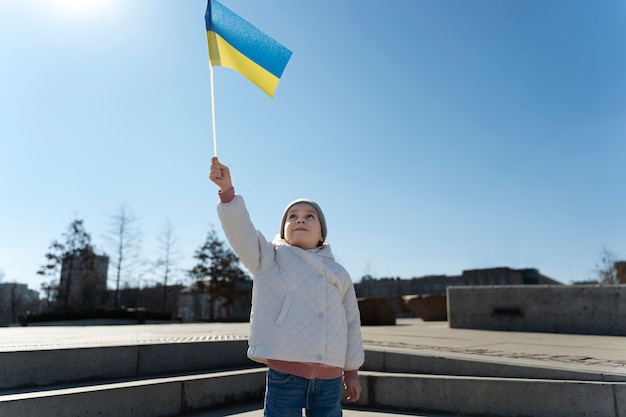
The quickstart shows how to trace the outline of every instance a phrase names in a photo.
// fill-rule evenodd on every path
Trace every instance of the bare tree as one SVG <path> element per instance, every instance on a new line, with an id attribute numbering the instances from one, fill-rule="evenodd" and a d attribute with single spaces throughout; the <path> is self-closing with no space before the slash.
<path id="1" fill-rule="evenodd" d="M 156 267 L 161 269 L 163 276 L 163 310 L 165 311 L 167 307 L 168 281 L 173 277 L 174 271 L 174 267 L 177 262 L 178 251 L 177 250 L 177 244 L 178 240 L 171 222 L 168 220 L 165 225 L 160 234 L 157 238 L 159 242 L 161 257 L 158 258 Z"/>
<path id="2" fill-rule="evenodd" d="M 595 266 L 595 270 L 594 270 L 598 280 L 601 284 L 618 284 L 618 276 L 617 272 L 616 263 L 617 256 L 610 249 L 605 246 L 603 246 L 601 253 L 601 258 L 599 262 Z"/>
<path id="3" fill-rule="evenodd" d="M 130 206 L 126 203 L 120 203 L 116 213 L 110 216 L 110 226 L 108 232 L 104 237 L 113 255 L 110 257 L 111 261 L 115 284 L 114 301 L 114 308 L 118 309 L 120 284 L 123 279 L 128 279 L 131 274 L 133 269 L 139 261 L 142 235 L 137 223 L 137 219 L 132 212 Z"/>
<path id="4" fill-rule="evenodd" d="M 40 287 L 45 295 L 45 310 L 49 310 L 51 305 L 56 298 L 58 293 L 58 282 L 53 278 L 46 282 L 42 282 Z"/>

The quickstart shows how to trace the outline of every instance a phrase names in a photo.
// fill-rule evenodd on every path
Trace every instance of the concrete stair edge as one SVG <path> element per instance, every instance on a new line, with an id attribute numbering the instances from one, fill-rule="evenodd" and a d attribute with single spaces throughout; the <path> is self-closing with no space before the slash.
<path id="1" fill-rule="evenodd" d="M 162 375 L 174 373 L 187 373 L 263 366 L 246 358 L 247 340 L 233 341 L 220 341 L 117 346 L 10 352 L 0 352 L 0 392 L 15 389 L 108 380 Z M 436 356 L 394 349 L 367 349 L 363 370 L 447 375 L 508 377 L 626 382 L 626 376 L 619 374 L 581 371 L 555 367 L 545 367 L 494 360 L 465 359 L 443 355 Z"/>
<path id="2" fill-rule="evenodd" d="M 111 379 L 132 378 L 173 373 L 198 372 L 223 369 L 262 366 L 246 358 L 247 343 L 246 339 L 237 341 L 219 341 L 96 347 L 6 352 L 0 352 L 0 392 L 12 389 L 67 384 L 85 381 L 105 381 Z"/>
<path id="3" fill-rule="evenodd" d="M 150 377 L 146 379 L 70 387 L 64 387 L 42 391 L 33 391 L 0 396 L 0 414 L 24 417 L 72 416 L 81 417 L 89 415 L 131 417 L 168 417 L 208 409 L 258 401 L 262 400 L 265 387 L 265 368 L 254 368 L 242 370 L 166 377 Z"/>
<path id="4" fill-rule="evenodd" d="M 540 379 L 618 382 L 626 382 L 626 376 L 622 374 L 573 370 L 566 367 L 543 366 L 528 364 L 513 363 L 507 360 L 467 358 L 454 357 L 443 355 L 435 356 L 431 354 L 421 354 L 400 349 L 378 349 L 366 349 L 366 359 L 362 369 L 369 371 L 393 372 L 402 373 L 465 376 Z"/>
<path id="5" fill-rule="evenodd" d="M 442 413 L 471 416 L 483 416 L 516 417 L 522 415 L 531 415 L 535 417 L 576 416 L 619 417 L 626 409 L 626 382 L 611 382 L 433 375 L 363 371 L 360 376 L 363 392 L 361 400 L 354 405 L 364 408 Z M 168 417 L 215 408 L 262 401 L 265 385 L 265 369 L 252 369 L 192 375 L 146 378 L 148 379 L 0 396 L 0 409 L 7 415 L 18 415 L 22 417 L 79 416 L 94 414 L 106 416 Z"/>
<path id="6" fill-rule="evenodd" d="M 360 376 L 363 389 L 363 396 L 355 405 L 372 409 L 384 409 L 397 411 L 442 413 L 467 416 L 486 416 L 509 417 L 527 416 L 540 417 L 618 417 L 626 415 L 626 383 L 589 381 L 483 377 L 441 375 L 407 374 L 383 372 L 361 372 Z"/>

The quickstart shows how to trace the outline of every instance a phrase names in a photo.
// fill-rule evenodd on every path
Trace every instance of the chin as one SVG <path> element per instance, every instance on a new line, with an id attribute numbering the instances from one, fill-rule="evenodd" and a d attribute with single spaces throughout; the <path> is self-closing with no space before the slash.
<path id="1" fill-rule="evenodd" d="M 290 245 L 299 247 L 303 249 L 313 249 L 317 247 L 316 243 L 312 245 L 309 243 L 296 240 L 294 241 L 288 241 L 287 243 L 291 244 Z"/>

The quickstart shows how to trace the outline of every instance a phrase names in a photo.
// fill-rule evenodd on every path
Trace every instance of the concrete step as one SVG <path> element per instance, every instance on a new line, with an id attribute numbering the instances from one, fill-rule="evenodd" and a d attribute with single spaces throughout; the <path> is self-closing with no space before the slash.
<path id="1" fill-rule="evenodd" d="M 464 376 L 561 380 L 596 381 L 626 382 L 626 375 L 622 372 L 610 372 L 586 371 L 570 367 L 548 366 L 539 366 L 535 364 L 525 364 L 521 361 L 514 362 L 507 360 L 490 359 L 466 358 L 426 355 L 400 349 L 386 348 L 368 348 L 366 352 L 366 360 L 362 368 L 362 370 L 401 373 Z"/>
<path id="2" fill-rule="evenodd" d="M 0 416 L 39 417 L 82 417 L 91 415 L 117 417 L 161 417 L 176 416 L 206 410 L 261 401 L 264 395 L 265 381 L 265 369 L 256 368 L 243 370 L 150 378 L 142 379 L 70 386 L 57 386 L 42 390 L 18 392 L 0 395 Z"/>
<path id="3" fill-rule="evenodd" d="M 0 352 L 0 416 L 40 417 L 55 416 L 174 416 L 263 400 L 266 369 L 246 359 L 247 340 L 183 343 L 173 343 L 7 352 Z M 363 409 L 402 410 L 408 413 L 443 413 L 455 415 L 528 416 L 582 416 L 615 417 L 626 416 L 626 379 L 623 374 L 603 373 L 556 367 L 540 367 L 519 362 L 469 359 L 418 354 L 400 349 L 368 349 L 366 353 L 366 362 L 361 373 L 362 399 L 355 405 Z"/>
<path id="4" fill-rule="evenodd" d="M 161 343 L 140 345 L 0 352 L 0 392 L 21 388 L 103 381 L 122 378 L 136 378 L 159 375 L 201 372 L 260 366 L 246 357 L 247 341 L 242 340 L 176 343 Z M 372 371 L 464 376 L 599 381 L 626 382 L 625 373 L 595 372 L 556 366 L 541 366 L 507 360 L 499 361 L 495 358 L 490 360 L 427 355 L 390 348 L 367 348 L 363 370 Z"/>
<path id="5" fill-rule="evenodd" d="M 620 417 L 626 409 L 626 383 L 618 382 L 451 376 L 363 371 L 360 376 L 363 391 L 361 400 L 353 406 L 366 410 L 385 410 L 396 412 L 446 414 L 452 415 L 513 417 L 523 415 L 538 417 Z M 136 380 L 110 382 L 92 385 L 87 384 L 18 392 L 0 396 L 0 416 L 37 417 L 60 416 L 66 417 L 94 415 L 105 416 L 161 417 L 176 416 L 249 403 L 259 403 L 263 397 L 265 382 L 265 369 L 256 369 L 149 378 Z"/>
<path id="6" fill-rule="evenodd" d="M 247 341 L 243 340 L 226 341 L 195 342 L 187 343 L 171 343 L 60 349 L 29 350 L 6 352 L 0 352 L 0 392 L 18 388 L 37 387 L 83 382 L 87 381 L 92 382 L 123 378 L 138 378 L 146 376 L 201 372 L 260 366 L 246 357 Z"/>
<path id="7" fill-rule="evenodd" d="M 626 416 L 626 382 L 609 382 L 520 378 L 475 377 L 444 375 L 435 375 L 377 372 L 362 372 L 360 375 L 363 392 L 362 397 L 356 405 L 365 409 L 402 410 L 409 412 L 429 412 L 468 416 L 487 416 L 510 417 L 526 416 L 541 417 L 620 417 Z"/>

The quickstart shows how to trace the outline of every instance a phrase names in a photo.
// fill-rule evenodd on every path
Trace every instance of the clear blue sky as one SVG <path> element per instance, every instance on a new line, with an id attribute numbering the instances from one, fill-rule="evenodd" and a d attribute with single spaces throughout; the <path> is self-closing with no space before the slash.
<path id="1" fill-rule="evenodd" d="M 429 0 L 359 1 L 223 0 L 223 4 L 294 51 L 273 100 L 232 69 L 214 68 L 218 157 L 232 169 L 236 190 L 245 196 L 255 225 L 270 239 L 278 230 L 282 210 L 293 198 L 308 197 L 320 202 L 328 220 L 329 239 L 336 257 L 358 282 L 363 275 L 407 278 L 432 274 L 459 275 L 464 269 L 498 267 L 533 268 L 564 283 L 591 278 L 604 246 L 626 259 L 626 3 L 618 0 L 479 0 L 465 1 Z M 75 216 L 82 218 L 98 252 L 107 251 L 103 235 L 121 202 L 129 204 L 144 234 L 142 256 L 150 261 L 160 256 L 155 238 L 169 219 L 178 237 L 178 269 L 191 269 L 193 252 L 202 244 L 211 225 L 220 230 L 216 214 L 216 187 L 206 178 L 212 154 L 210 83 L 204 22 L 205 0 L 1 0 L 0 11 L 0 265 L 5 281 L 19 281 L 38 289 L 42 280 L 36 273 L 52 240 L 59 239 Z"/>

